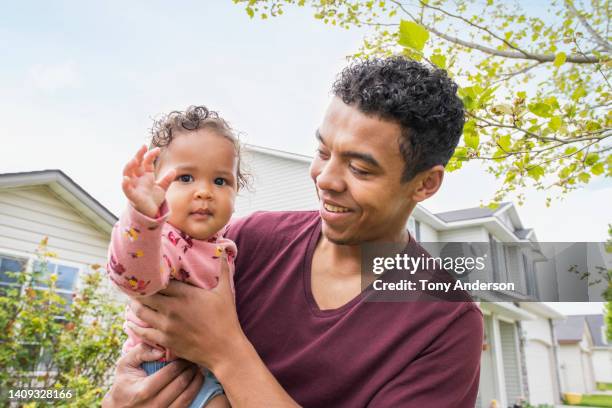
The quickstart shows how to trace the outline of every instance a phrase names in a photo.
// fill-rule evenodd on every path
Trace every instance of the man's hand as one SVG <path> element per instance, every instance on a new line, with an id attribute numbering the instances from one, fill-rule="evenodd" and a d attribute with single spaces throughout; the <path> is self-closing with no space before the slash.
<path id="1" fill-rule="evenodd" d="M 150 218 L 154 218 L 165 198 L 166 191 L 176 176 L 176 171 L 173 169 L 168 170 L 160 179 L 156 181 L 154 170 L 154 162 L 161 152 L 158 147 L 147 152 L 147 147 L 143 145 L 132 159 L 125 166 L 123 172 L 123 177 L 122 188 L 127 198 L 136 210 Z"/>
<path id="2" fill-rule="evenodd" d="M 173 280 L 171 280 L 168 287 L 157 294 L 131 301 L 130 308 L 135 315 L 149 325 L 149 328 L 140 327 L 128 322 L 130 329 L 139 337 L 149 344 L 157 344 L 169 348 L 180 357 L 204 365 L 214 372 L 217 364 L 233 358 L 238 348 L 248 342 L 239 324 L 232 292 L 227 261 L 225 257 L 221 261 L 221 269 L 218 286 L 211 290 L 206 290 Z"/>
<path id="3" fill-rule="evenodd" d="M 202 385 L 204 380 L 197 366 L 184 360 L 176 360 L 150 376 L 145 373 L 139 366 L 146 361 L 155 361 L 163 356 L 163 352 L 152 348 L 144 344 L 140 344 L 131 350 L 119 360 L 115 372 L 114 384 L 103 400 L 102 408 L 131 407 L 187 407 L 197 394 Z"/>

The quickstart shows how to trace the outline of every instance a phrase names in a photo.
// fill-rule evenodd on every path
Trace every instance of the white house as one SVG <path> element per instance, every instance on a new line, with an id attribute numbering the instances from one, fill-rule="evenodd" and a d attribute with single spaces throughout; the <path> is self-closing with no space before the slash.
<path id="1" fill-rule="evenodd" d="M 521 332 L 524 340 L 524 353 L 526 366 L 529 401 L 534 407 L 540 404 L 547 405 L 560 404 L 561 386 L 558 367 L 558 349 L 554 329 L 554 322 L 566 317 L 545 304 L 540 302 L 525 302 L 520 304 L 521 308 L 535 315 L 537 319 L 521 321 Z"/>
<path id="2" fill-rule="evenodd" d="M 105 265 L 108 245 L 112 228 L 117 219 L 114 215 L 60 170 L 45 170 L 32 172 L 5 174 L 0 174 L 0 285 L 10 285 L 14 281 L 5 272 L 19 271 L 23 267 L 31 267 L 34 261 L 33 252 L 44 237 L 48 237 L 48 250 L 58 255 L 48 264 L 49 272 L 58 274 L 57 291 L 70 303 L 72 291 L 78 288 L 80 274 L 93 264 Z"/>
<path id="3" fill-rule="evenodd" d="M 592 360 L 594 372 L 594 375 L 596 383 L 605 383 L 612 384 L 612 345 L 607 340 L 606 331 L 606 327 L 604 323 L 604 317 L 601 313 L 600 315 L 586 315 L 585 318 L 593 341 L 592 354 Z"/>
<path id="4" fill-rule="evenodd" d="M 555 322 L 555 333 L 559 346 L 559 364 L 561 385 L 563 392 L 580 393 L 589 393 L 595 389 L 595 381 L 592 354 L 593 354 L 593 340 L 585 318 L 583 315 L 568 316 L 565 320 Z"/>

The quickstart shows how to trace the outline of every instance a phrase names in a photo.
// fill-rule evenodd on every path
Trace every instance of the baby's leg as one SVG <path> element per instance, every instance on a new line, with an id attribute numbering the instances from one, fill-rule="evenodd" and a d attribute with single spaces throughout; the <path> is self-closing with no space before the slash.
<path id="1" fill-rule="evenodd" d="M 147 375 L 151 375 L 170 363 L 163 361 L 152 361 L 150 362 L 143 362 L 141 365 L 141 369 L 142 367 L 147 374 Z"/>
<path id="2" fill-rule="evenodd" d="M 221 385 L 209 370 L 205 375 L 205 380 L 199 392 L 192 402 L 189 408 L 200 408 L 207 407 L 219 408 L 230 407 L 229 403 L 224 393 Z"/>
<path id="3" fill-rule="evenodd" d="M 206 406 L 206 408 L 231 408 L 231 406 L 227 398 L 224 394 L 220 394 L 212 399 Z"/>

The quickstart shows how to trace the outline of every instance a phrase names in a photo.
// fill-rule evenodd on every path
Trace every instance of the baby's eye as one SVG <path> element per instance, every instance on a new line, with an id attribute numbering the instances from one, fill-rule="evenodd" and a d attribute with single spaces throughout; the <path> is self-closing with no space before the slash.
<path id="1" fill-rule="evenodd" d="M 218 177 L 219 178 L 215 178 L 214 183 L 217 185 L 221 186 L 227 184 L 227 182 L 224 178 Z"/>
<path id="2" fill-rule="evenodd" d="M 184 183 L 188 183 L 194 181 L 193 176 L 192 176 L 188 174 L 184 174 L 186 175 L 181 175 L 177 177 L 177 180 Z"/>

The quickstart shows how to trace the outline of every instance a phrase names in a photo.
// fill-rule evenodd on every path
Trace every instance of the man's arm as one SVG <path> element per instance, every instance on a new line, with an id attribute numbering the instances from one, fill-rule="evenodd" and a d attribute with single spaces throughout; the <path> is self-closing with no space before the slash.
<path id="1" fill-rule="evenodd" d="M 298 405 L 284 390 L 270 372 L 244 334 L 239 324 L 231 288 L 227 260 L 223 258 L 218 286 L 210 291 L 175 281 L 171 281 L 168 288 L 152 296 L 131 301 L 130 307 L 137 316 L 152 327 L 146 328 L 130 325 L 135 334 L 148 343 L 169 347 L 180 357 L 207 367 L 212 371 L 224 387 L 227 397 L 233 407 L 250 407 L 255 406 L 278 407 L 294 407 Z"/>

